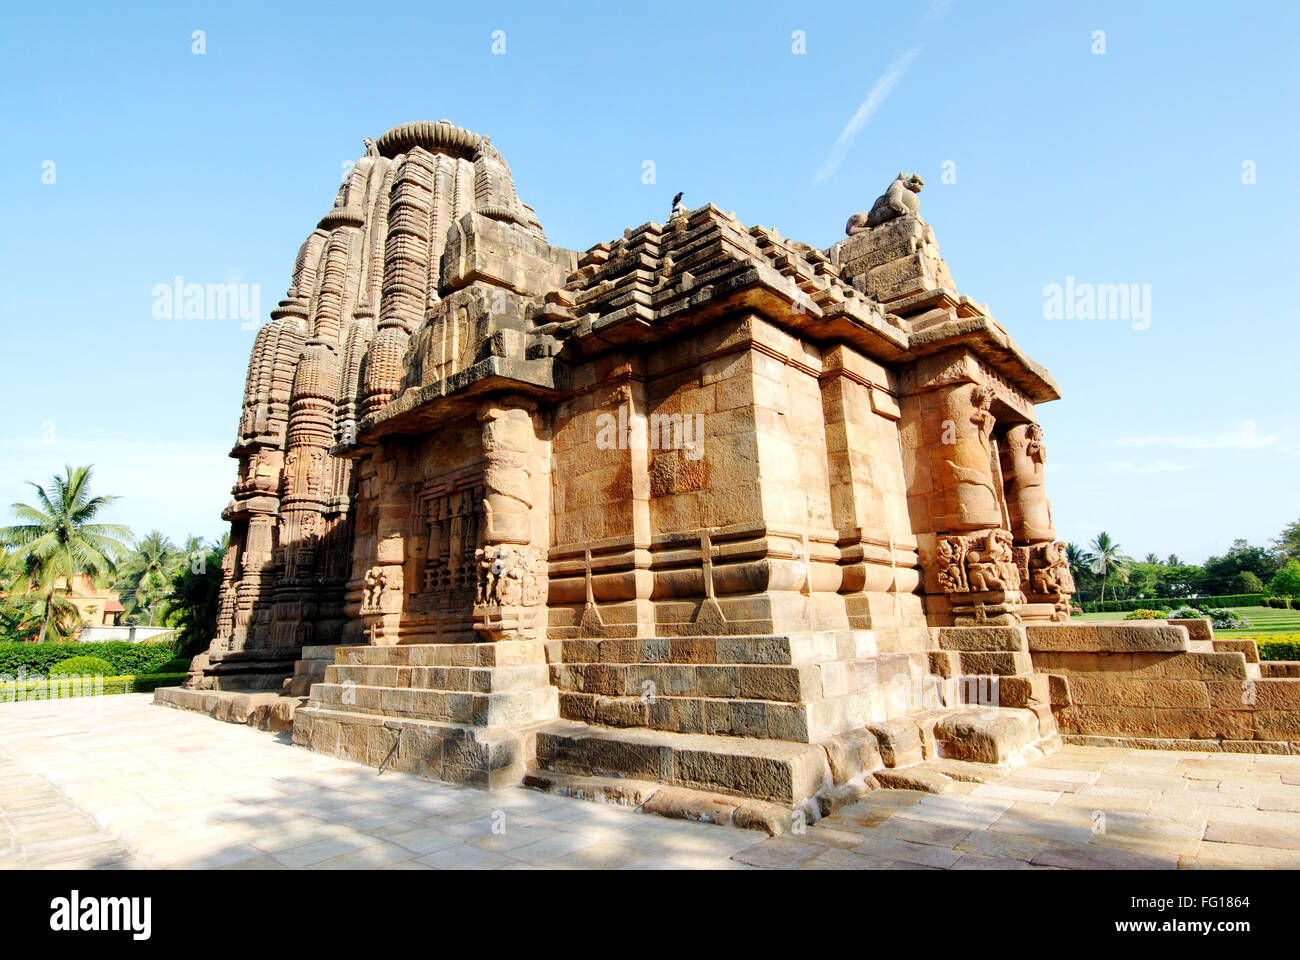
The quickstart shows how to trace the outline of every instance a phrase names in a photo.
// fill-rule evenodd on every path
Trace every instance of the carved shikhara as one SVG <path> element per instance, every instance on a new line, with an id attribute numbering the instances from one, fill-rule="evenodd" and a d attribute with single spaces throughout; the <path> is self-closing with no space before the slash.
<path id="1" fill-rule="evenodd" d="M 581 253 L 550 245 L 534 212 L 517 197 L 506 160 L 487 138 L 443 121 L 402 125 L 371 140 L 297 254 L 288 291 L 254 341 L 235 449 L 240 468 L 227 511 L 233 537 L 224 565 L 212 664 L 289 662 L 302 645 L 765 634 L 870 627 L 889 651 L 924 650 L 931 626 L 1064 616 L 1072 586 L 1060 559 L 1043 484 L 1044 443 L 1033 406 L 1058 394 L 1047 372 L 1024 356 L 985 309 L 958 295 L 919 204 L 920 177 L 901 175 L 870 210 L 851 218 L 846 239 L 822 251 L 708 205 L 648 223 Z M 606 439 L 600 415 L 636 425 L 685 417 L 702 428 L 690 451 Z"/>

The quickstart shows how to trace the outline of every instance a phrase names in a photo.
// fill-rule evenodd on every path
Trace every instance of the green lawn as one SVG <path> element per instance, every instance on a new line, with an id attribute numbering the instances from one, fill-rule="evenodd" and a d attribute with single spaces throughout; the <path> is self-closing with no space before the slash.
<path id="1" fill-rule="evenodd" d="M 1215 635 L 1220 638 L 1237 637 L 1260 637 L 1275 634 L 1300 634 L 1300 610 L 1277 609 L 1259 606 L 1230 608 L 1237 613 L 1247 618 L 1251 624 L 1250 628 L 1216 631 Z M 1072 617 L 1072 621 L 1077 622 L 1117 620 L 1123 620 L 1127 612 L 1112 612 L 1108 613 L 1088 613 Z M 1193 606 L 1196 601 L 1186 601 Z"/>
<path id="2" fill-rule="evenodd" d="M 1241 607 L 1232 609 L 1249 620 L 1251 624 L 1250 628 L 1220 632 L 1216 631 L 1216 636 L 1225 638 L 1231 636 L 1254 637 L 1265 637 L 1272 634 L 1300 634 L 1300 610 L 1277 609 L 1265 607 Z"/>

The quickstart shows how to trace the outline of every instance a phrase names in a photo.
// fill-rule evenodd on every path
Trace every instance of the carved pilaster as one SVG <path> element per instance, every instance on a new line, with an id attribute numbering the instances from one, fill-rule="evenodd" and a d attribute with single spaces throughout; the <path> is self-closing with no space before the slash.
<path id="1" fill-rule="evenodd" d="M 1044 482 L 1046 451 L 1041 427 L 1035 422 L 1013 424 L 1006 430 L 999 448 L 1011 530 L 1016 545 L 1017 559 L 1028 604 L 1052 606 L 1052 619 L 1065 620 L 1069 615 L 1069 599 L 1074 590 L 1074 584 L 1063 554 L 1063 545 L 1055 542 L 1056 534 Z"/>
<path id="2" fill-rule="evenodd" d="M 487 639 L 513 639 L 534 636 L 545 620 L 537 615 L 544 611 L 546 576 L 545 541 L 535 537 L 537 491 L 533 473 L 535 450 L 534 402 L 521 398 L 507 398 L 483 403 L 477 416 L 482 425 L 482 445 L 485 458 L 482 545 L 476 553 L 477 579 L 474 613 L 476 630 Z"/>

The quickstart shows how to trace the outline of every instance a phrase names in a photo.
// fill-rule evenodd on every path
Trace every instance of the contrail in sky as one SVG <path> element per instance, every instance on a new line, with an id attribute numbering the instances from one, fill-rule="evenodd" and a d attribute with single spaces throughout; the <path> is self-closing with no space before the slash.
<path id="1" fill-rule="evenodd" d="M 911 61 L 920 53 L 920 46 L 905 50 L 877 81 L 844 128 L 829 152 L 823 165 L 817 174 L 814 182 L 821 182 L 832 175 L 846 156 L 856 138 L 902 78 Z"/>

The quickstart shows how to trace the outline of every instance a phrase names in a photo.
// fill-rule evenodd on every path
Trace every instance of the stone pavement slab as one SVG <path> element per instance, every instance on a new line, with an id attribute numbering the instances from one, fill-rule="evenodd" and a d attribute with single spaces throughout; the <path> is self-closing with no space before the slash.
<path id="1" fill-rule="evenodd" d="M 1300 867 L 1300 757 L 1158 752 L 1116 747 L 1069 746 L 1014 771 L 1010 784 L 976 786 L 964 794 L 936 795 L 910 790 L 879 790 L 796 833 L 770 839 L 758 832 L 665 818 L 521 788 L 485 792 L 372 769 L 290 746 L 287 737 L 154 706 L 147 694 L 0 705 L 0 868 L 419 869 L 1219 869 Z"/>

